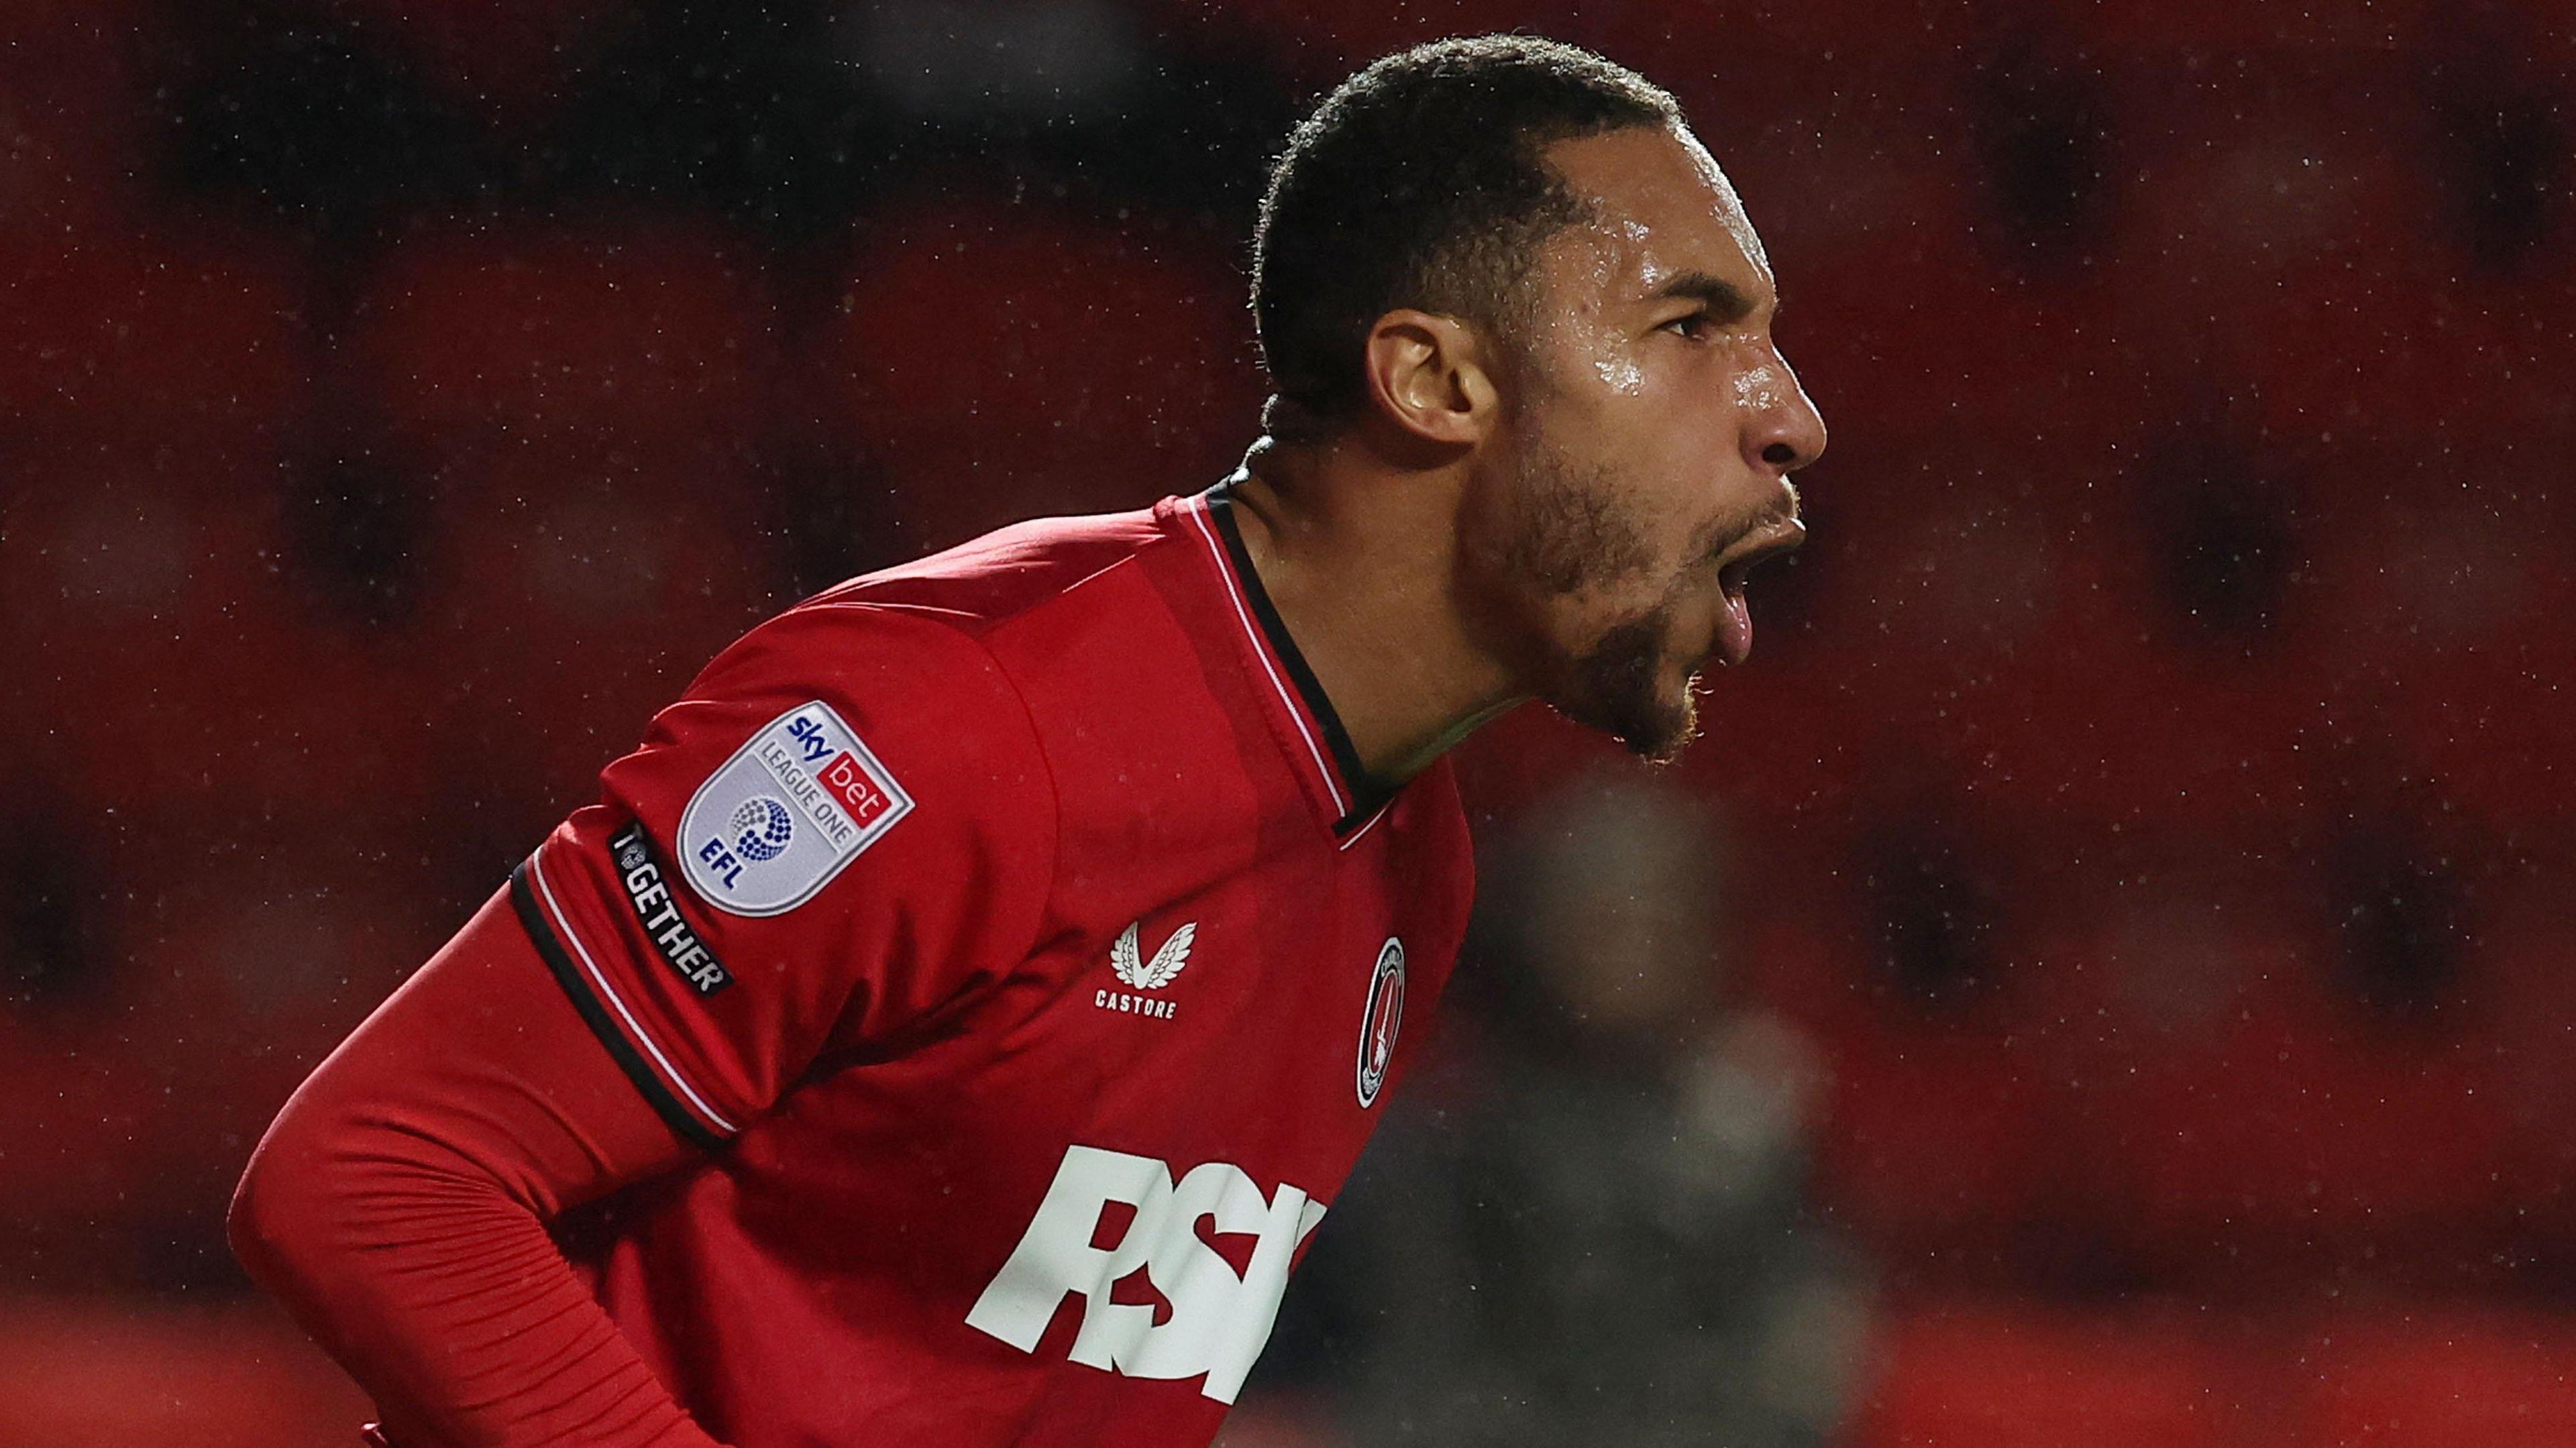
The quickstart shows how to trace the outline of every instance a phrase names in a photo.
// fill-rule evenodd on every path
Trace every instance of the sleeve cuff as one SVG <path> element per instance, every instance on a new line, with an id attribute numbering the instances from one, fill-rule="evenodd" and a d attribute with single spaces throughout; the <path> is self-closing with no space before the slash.
<path id="1" fill-rule="evenodd" d="M 628 1010 L 556 908 L 537 860 L 533 857 L 512 871 L 509 888 L 513 908 L 540 956 L 600 1042 L 657 1113 L 682 1138 L 708 1151 L 719 1148 L 740 1131 L 682 1078 Z"/>

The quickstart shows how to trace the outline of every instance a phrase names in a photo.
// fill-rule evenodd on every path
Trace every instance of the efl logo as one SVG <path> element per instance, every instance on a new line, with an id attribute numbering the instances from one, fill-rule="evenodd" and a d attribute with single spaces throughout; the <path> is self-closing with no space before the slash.
<path id="1" fill-rule="evenodd" d="M 912 808 L 913 801 L 830 705 L 815 700 L 783 714 L 759 731 L 697 789 L 683 814 L 679 832 L 681 863 L 689 881 L 709 902 L 734 914 L 757 916 L 780 914 L 804 902 Z"/>
<path id="2" fill-rule="evenodd" d="M 1076 1145 L 1070 1146 L 1022 1241 L 967 1315 L 967 1324 L 1025 1352 L 1034 1352 L 1066 1295 L 1083 1296 L 1082 1322 L 1068 1357 L 1075 1363 L 1139 1378 L 1180 1379 L 1206 1374 L 1202 1395 L 1231 1405 L 1271 1332 L 1295 1250 L 1327 1210 L 1294 1186 L 1283 1184 L 1267 1199 L 1244 1170 L 1221 1161 L 1194 1166 L 1176 1185 L 1166 1164 L 1152 1158 Z M 1153 1304 L 1112 1302 L 1115 1284 L 1141 1268 L 1169 1305 L 1170 1317 L 1158 1327 Z M 1201 1220 L 1210 1221 L 1210 1235 L 1244 1234 L 1255 1238 L 1247 1269 L 1241 1276 L 1197 1231 Z M 1093 1246 L 1113 1202 L 1134 1209 L 1115 1246 Z"/>

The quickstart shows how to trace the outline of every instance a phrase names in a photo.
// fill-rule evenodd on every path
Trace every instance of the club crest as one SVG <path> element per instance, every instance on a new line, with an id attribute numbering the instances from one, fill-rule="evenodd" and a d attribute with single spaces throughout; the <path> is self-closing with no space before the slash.
<path id="1" fill-rule="evenodd" d="M 1366 1000 L 1358 1043 L 1356 1082 L 1357 1101 L 1364 1109 L 1372 1106 L 1383 1088 L 1392 1060 L 1401 1023 L 1406 985 L 1405 952 L 1400 938 L 1390 937 L 1381 949 L 1374 968 Z"/>

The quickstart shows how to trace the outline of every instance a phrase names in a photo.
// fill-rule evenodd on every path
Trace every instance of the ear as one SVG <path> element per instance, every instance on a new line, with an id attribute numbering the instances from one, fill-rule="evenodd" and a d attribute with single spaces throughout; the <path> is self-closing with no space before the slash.
<path id="1" fill-rule="evenodd" d="M 1364 367 L 1375 410 L 1406 433 L 1431 443 L 1470 447 L 1483 439 L 1498 419 L 1498 398 L 1487 353 L 1477 332 L 1457 319 L 1410 309 L 1398 309 L 1379 316 L 1366 340 Z"/>

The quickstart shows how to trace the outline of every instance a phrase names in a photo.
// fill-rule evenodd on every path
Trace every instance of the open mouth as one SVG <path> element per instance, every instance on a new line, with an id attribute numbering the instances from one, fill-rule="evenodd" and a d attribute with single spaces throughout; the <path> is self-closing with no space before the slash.
<path id="1" fill-rule="evenodd" d="M 1718 633 L 1718 651 L 1729 666 L 1741 665 L 1751 656 L 1753 631 L 1746 589 L 1750 574 L 1762 564 L 1794 550 L 1802 544 L 1806 529 L 1794 516 L 1747 535 L 1719 559 L 1718 577 L 1724 602 Z"/>

